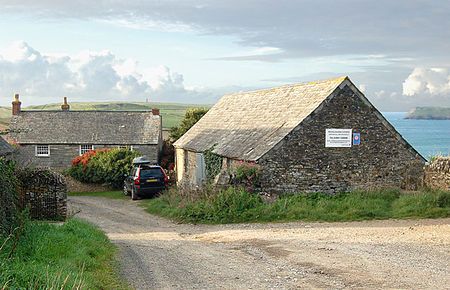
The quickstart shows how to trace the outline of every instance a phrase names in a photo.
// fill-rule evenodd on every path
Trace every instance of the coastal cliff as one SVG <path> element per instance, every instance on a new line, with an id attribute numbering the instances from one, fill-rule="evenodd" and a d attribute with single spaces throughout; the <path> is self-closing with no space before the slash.
<path id="1" fill-rule="evenodd" d="M 413 119 L 434 120 L 450 120 L 450 107 L 416 107 L 416 108 L 409 111 L 405 118 L 408 119 Z"/>

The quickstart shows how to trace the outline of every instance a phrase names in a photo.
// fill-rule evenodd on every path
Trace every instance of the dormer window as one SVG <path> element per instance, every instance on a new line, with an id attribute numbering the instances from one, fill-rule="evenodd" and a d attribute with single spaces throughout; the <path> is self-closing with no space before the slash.
<path id="1" fill-rule="evenodd" d="M 50 156 L 50 146 L 48 145 L 36 145 L 35 148 L 35 156 L 40 157 L 46 157 Z"/>
<path id="2" fill-rule="evenodd" d="M 83 144 L 85 145 L 80 145 L 80 156 L 92 150 L 94 150 L 94 146 L 92 145 L 87 145 Z"/>

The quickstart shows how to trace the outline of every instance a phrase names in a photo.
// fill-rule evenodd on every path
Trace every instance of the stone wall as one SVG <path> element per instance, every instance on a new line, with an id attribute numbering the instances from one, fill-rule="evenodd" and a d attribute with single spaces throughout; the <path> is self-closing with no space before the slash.
<path id="1" fill-rule="evenodd" d="M 375 116 L 381 114 L 367 103 L 359 98 L 349 87 L 345 87 L 339 93 L 329 100 L 325 101 L 317 110 L 308 117 L 279 143 L 258 161 L 262 166 L 264 171 L 262 178 L 262 190 L 275 193 L 325 192 L 330 193 L 337 193 L 343 191 L 349 191 L 356 188 L 367 189 L 373 189 L 383 187 L 392 187 L 410 189 L 416 188 L 421 182 L 425 160 L 408 144 L 395 134 L 395 129 L 386 122 Z M 325 132 L 327 128 L 353 129 L 353 133 L 360 133 L 361 144 L 346 148 L 325 148 Z"/>
<path id="2" fill-rule="evenodd" d="M 438 157 L 434 159 L 425 167 L 424 184 L 432 188 L 436 188 L 447 191 L 450 191 L 450 157 Z"/>
<path id="3" fill-rule="evenodd" d="M 29 207 L 30 213 L 30 217 L 36 219 L 54 219 L 58 220 L 67 218 L 67 190 L 65 180 L 61 174 L 41 169 L 25 169 L 18 172 L 20 197 L 19 203 L 22 209 Z"/>
<path id="4" fill-rule="evenodd" d="M 79 154 L 79 145 L 50 145 L 50 156 L 35 156 L 35 145 L 22 144 L 17 152 L 14 153 L 14 158 L 21 167 L 37 167 L 59 169 L 65 169 L 70 168 L 72 162 Z M 155 163 L 159 161 L 159 154 L 158 145 L 133 145 L 133 150 L 137 151 L 148 157 L 151 161 Z M 109 148 L 117 148 L 117 146 L 103 145 L 94 145 L 94 149 Z"/>

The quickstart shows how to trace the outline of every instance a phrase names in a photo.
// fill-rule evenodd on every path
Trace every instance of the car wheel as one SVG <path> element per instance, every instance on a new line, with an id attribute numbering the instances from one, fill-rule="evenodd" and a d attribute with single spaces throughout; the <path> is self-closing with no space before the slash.
<path id="1" fill-rule="evenodd" d="M 125 196 L 129 196 L 130 194 L 128 190 L 127 189 L 126 185 L 124 184 L 123 188 L 123 192 Z"/>
<path id="2" fill-rule="evenodd" d="M 133 200 L 137 200 L 138 198 L 136 191 L 132 186 L 131 193 L 131 199 Z"/>

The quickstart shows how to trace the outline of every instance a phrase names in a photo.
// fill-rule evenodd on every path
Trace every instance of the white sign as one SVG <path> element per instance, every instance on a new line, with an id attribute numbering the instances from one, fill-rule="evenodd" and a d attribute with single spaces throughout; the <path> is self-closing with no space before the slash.
<path id="1" fill-rule="evenodd" d="M 326 129 L 325 147 L 351 147 L 352 141 L 352 129 Z"/>

